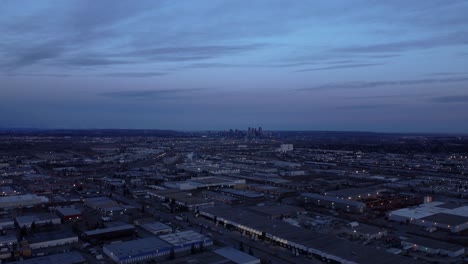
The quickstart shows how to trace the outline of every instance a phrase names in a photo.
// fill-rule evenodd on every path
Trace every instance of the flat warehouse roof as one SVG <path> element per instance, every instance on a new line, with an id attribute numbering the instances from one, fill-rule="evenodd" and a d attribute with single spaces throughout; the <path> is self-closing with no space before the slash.
<path id="1" fill-rule="evenodd" d="M 195 243 L 207 240 L 209 240 L 209 238 L 203 235 L 196 232 L 190 230 L 190 231 L 181 232 L 177 233 L 173 233 L 165 235 L 159 236 L 159 238 L 175 246 L 182 246 L 180 245 Z"/>
<path id="2" fill-rule="evenodd" d="M 216 253 L 236 263 L 253 263 L 257 261 L 260 263 L 260 260 L 248 254 L 238 250 L 231 247 L 226 247 L 213 251 Z"/>
<path id="3" fill-rule="evenodd" d="M 136 257 L 139 255 L 143 255 L 165 250 L 169 250 L 173 247 L 166 242 L 156 237 L 150 237 L 146 238 L 109 244 L 104 246 L 104 248 L 120 259 L 132 256 Z"/>
<path id="4" fill-rule="evenodd" d="M 457 225 L 468 223 L 468 217 L 461 216 L 457 215 L 443 213 L 440 213 L 432 215 L 423 218 L 421 219 L 428 221 L 456 226 Z"/>

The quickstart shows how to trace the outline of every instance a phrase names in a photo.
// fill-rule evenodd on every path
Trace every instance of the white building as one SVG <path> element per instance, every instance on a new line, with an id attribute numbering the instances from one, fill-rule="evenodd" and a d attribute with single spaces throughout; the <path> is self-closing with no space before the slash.
<path id="1" fill-rule="evenodd" d="M 399 209 L 388 213 L 389 220 L 401 222 L 405 222 L 425 227 L 433 227 L 448 230 L 454 233 L 460 232 L 468 228 L 468 205 L 460 206 L 453 203 L 435 202 L 431 202 L 420 205 L 416 207 Z"/>
<path id="2" fill-rule="evenodd" d="M 293 144 L 282 144 L 281 143 L 280 148 L 277 149 L 278 152 L 289 152 L 294 150 Z"/>

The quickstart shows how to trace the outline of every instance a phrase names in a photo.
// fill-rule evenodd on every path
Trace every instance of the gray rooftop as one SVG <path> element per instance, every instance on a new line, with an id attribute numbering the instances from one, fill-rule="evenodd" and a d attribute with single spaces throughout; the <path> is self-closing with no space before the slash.
<path id="1" fill-rule="evenodd" d="M 109 244 L 104 246 L 104 248 L 111 252 L 120 259 L 128 256 L 149 254 L 150 253 L 163 250 L 169 250 L 173 247 L 166 242 L 156 237 L 150 237 L 146 238 Z"/>
<path id="2" fill-rule="evenodd" d="M 85 234 L 85 235 L 89 236 L 103 234 L 117 231 L 121 231 L 133 229 L 135 228 L 135 226 L 130 224 L 125 224 L 123 225 L 110 227 L 106 228 L 98 229 L 93 230 L 84 232 Z"/>
<path id="3" fill-rule="evenodd" d="M 260 260 L 250 255 L 238 250 L 231 247 L 226 247 L 213 251 L 216 253 L 238 264 L 248 263 L 252 263 L 256 261 L 260 264 Z"/>
<path id="4" fill-rule="evenodd" d="M 450 225 L 454 226 L 468 223 L 468 217 L 458 215 L 443 213 L 438 213 L 433 215 L 432 215 L 421 218 L 422 219 L 428 221 Z"/>
<path id="5" fill-rule="evenodd" d="M 23 260 L 15 262 L 12 262 L 12 264 L 74 264 L 85 263 L 85 259 L 83 257 L 80 253 L 73 251 L 70 252 L 57 254 L 56 254 L 35 258 Z"/>
<path id="6" fill-rule="evenodd" d="M 209 238 L 203 235 L 193 231 L 189 230 L 189 231 L 174 233 L 169 234 L 160 236 L 158 237 L 170 244 L 175 246 L 179 246 L 183 245 L 188 244 L 203 242 L 207 240 L 209 240 Z"/>
<path id="7" fill-rule="evenodd" d="M 463 247 L 458 245 L 445 242 L 427 238 L 416 236 L 411 236 L 405 241 L 412 243 L 413 243 L 419 246 L 426 247 L 434 249 L 441 249 L 449 251 L 457 251 L 463 248 Z"/>

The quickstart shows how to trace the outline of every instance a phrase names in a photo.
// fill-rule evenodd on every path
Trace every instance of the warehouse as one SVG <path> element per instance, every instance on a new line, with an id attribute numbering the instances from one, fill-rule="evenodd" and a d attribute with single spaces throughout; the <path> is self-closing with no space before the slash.
<path id="1" fill-rule="evenodd" d="M 152 220 L 153 219 L 140 219 L 135 221 L 135 224 L 139 226 L 149 232 L 155 235 L 159 235 L 163 234 L 170 233 L 172 232 L 172 228 L 169 226 L 160 222 Z"/>
<path id="2" fill-rule="evenodd" d="M 62 231 L 55 231 L 51 232 L 35 233 L 29 235 L 27 238 L 31 249 L 35 249 L 65 245 L 74 243 L 78 242 L 78 236 L 70 232 Z"/>
<path id="3" fill-rule="evenodd" d="M 133 234 L 135 230 L 135 226 L 130 224 L 123 224 L 121 225 L 93 230 L 84 232 L 85 237 L 88 239 L 109 239 L 118 237 L 129 236 Z"/>
<path id="4" fill-rule="evenodd" d="M 77 252 L 72 251 L 70 252 L 62 253 L 58 254 L 54 254 L 46 256 L 29 259 L 22 260 L 15 262 L 10 263 L 12 264 L 82 264 L 86 263 L 86 261 L 81 254 Z"/>
<path id="5" fill-rule="evenodd" d="M 18 241 L 16 235 L 6 235 L 4 236 L 0 236 L 0 246 L 9 246 L 17 243 Z"/>
<path id="6" fill-rule="evenodd" d="M 462 256 L 465 252 L 465 248 L 462 247 L 455 244 L 448 243 L 431 239 L 420 237 L 413 236 L 401 241 L 402 246 L 406 249 L 411 249 L 420 251 L 432 254 L 437 254 L 445 256 L 454 257 Z"/>
<path id="7" fill-rule="evenodd" d="M 127 210 L 128 208 L 119 204 L 113 200 L 107 197 L 103 196 L 99 197 L 95 197 L 84 199 L 84 204 L 91 208 L 100 212 L 103 214 L 111 216 L 117 214 L 115 213 L 120 213 Z"/>
<path id="8" fill-rule="evenodd" d="M 360 223 L 354 222 L 356 224 L 354 224 L 349 227 L 345 229 L 345 233 L 355 238 L 357 238 L 365 240 L 379 239 L 387 235 L 387 231 L 381 229 L 377 227 L 372 226 Z"/>
<path id="9" fill-rule="evenodd" d="M 422 204 L 416 207 L 400 209 L 387 213 L 389 220 L 401 222 L 405 222 L 425 227 L 434 227 L 446 230 L 455 233 L 468 229 L 468 206 L 461 206 L 453 203 L 433 202 Z"/>
<path id="10" fill-rule="evenodd" d="M 200 210 L 199 214 L 225 225 L 225 227 L 230 226 L 237 228 L 246 235 L 250 235 L 252 239 L 264 239 L 289 249 L 294 255 L 303 254 L 316 257 L 326 262 L 347 263 L 375 263 L 371 260 L 379 259 L 381 263 L 412 263 L 413 260 L 391 254 L 383 250 L 369 247 L 361 244 L 355 243 L 338 238 L 333 235 L 328 235 L 294 226 L 282 221 L 276 220 L 271 220 L 259 215 L 238 207 L 217 207 L 213 208 L 207 208 Z M 360 254 L 355 253 L 360 251 Z"/>
<path id="11" fill-rule="evenodd" d="M 0 219 L 0 230 L 5 229 L 13 228 L 15 227 L 15 223 L 14 219 L 10 218 L 2 218 L 4 219 Z"/>
<path id="12" fill-rule="evenodd" d="M 215 253 L 220 255 L 227 259 L 228 259 L 234 263 L 239 264 L 258 264 L 260 263 L 260 259 L 238 250 L 231 247 L 225 247 L 214 251 Z"/>
<path id="13" fill-rule="evenodd" d="M 340 209 L 346 211 L 346 212 L 363 213 L 366 207 L 366 204 L 360 202 L 347 199 L 343 199 L 332 196 L 328 196 L 310 193 L 303 193 L 301 196 L 301 200 L 306 204 L 312 204 L 317 206 L 321 206 L 333 209 Z"/>
<path id="14" fill-rule="evenodd" d="M 12 208 L 27 207 L 31 207 L 37 205 L 46 203 L 49 201 L 47 197 L 42 196 L 38 196 L 34 194 L 23 194 L 25 195 L 5 196 L 0 197 L 0 209 Z"/>
<path id="15" fill-rule="evenodd" d="M 61 220 L 56 214 L 50 213 L 39 213 L 37 214 L 32 215 L 20 216 L 16 217 L 16 222 L 19 227 L 24 227 L 31 228 L 32 222 L 36 225 L 56 224 L 55 225 L 61 224 Z"/>
<path id="16" fill-rule="evenodd" d="M 57 213 L 64 221 L 73 220 L 77 220 L 81 219 L 82 215 L 81 211 L 80 211 L 74 207 L 57 207 L 56 209 Z"/>
<path id="17" fill-rule="evenodd" d="M 233 189 L 225 188 L 220 190 L 219 191 L 227 195 L 229 195 L 237 198 L 249 201 L 258 201 L 263 200 L 264 196 L 264 194 L 258 192 L 246 190 Z"/>
<path id="18" fill-rule="evenodd" d="M 337 198 L 343 199 L 354 200 L 359 200 L 361 199 L 377 197 L 388 190 L 383 188 L 348 188 L 350 189 L 345 189 L 328 192 L 324 194 L 328 196 L 333 196 Z"/>
<path id="19" fill-rule="evenodd" d="M 173 246 L 166 242 L 158 238 L 154 237 L 150 237 L 141 239 L 115 243 L 110 244 L 103 246 L 103 252 L 110 258 L 117 263 L 122 264 L 132 263 L 146 261 L 163 256 L 169 255 Z"/>
<path id="20" fill-rule="evenodd" d="M 193 196 L 192 193 L 188 192 L 171 190 L 158 190 L 156 191 L 148 191 L 148 195 L 155 197 L 161 200 L 166 200 L 166 199 L 174 201 L 177 205 L 186 207 L 190 210 L 193 210 L 197 208 L 204 207 L 210 207 L 215 205 L 213 201 Z"/>
<path id="21" fill-rule="evenodd" d="M 187 231 L 175 233 L 159 236 L 159 238 L 170 244 L 174 246 L 174 251 L 177 252 L 188 251 L 191 249 L 192 245 L 196 248 L 209 246 L 213 245 L 213 240 L 203 235 L 193 231 Z"/>
<path id="22" fill-rule="evenodd" d="M 293 217 L 297 216 L 297 215 L 305 212 L 305 209 L 299 207 L 288 205 L 280 204 L 282 205 L 260 206 L 254 206 L 248 207 L 248 210 L 254 211 L 254 212 L 267 217 L 270 219 L 280 219 L 286 217 Z"/>

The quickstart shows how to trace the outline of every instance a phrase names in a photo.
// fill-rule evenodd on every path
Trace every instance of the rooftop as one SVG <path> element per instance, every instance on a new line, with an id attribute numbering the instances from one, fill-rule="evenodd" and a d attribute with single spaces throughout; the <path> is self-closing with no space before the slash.
<path id="1" fill-rule="evenodd" d="M 303 193 L 302 196 L 308 198 L 316 199 L 321 200 L 333 202 L 348 205 L 358 207 L 365 207 L 365 204 L 360 202 L 351 200 L 338 198 L 333 196 L 328 196 L 310 193 Z"/>
<path id="2" fill-rule="evenodd" d="M 407 242 L 415 244 L 419 246 L 426 247 L 434 249 L 441 249 L 449 251 L 457 251 L 463 248 L 463 247 L 458 245 L 431 239 L 417 236 L 407 237 L 409 238 L 405 241 Z"/>
<path id="3" fill-rule="evenodd" d="M 81 214 L 81 211 L 73 207 L 57 207 L 56 210 L 61 214 L 64 216 L 75 215 L 77 215 Z"/>
<path id="4" fill-rule="evenodd" d="M 135 256 L 149 254 L 155 252 L 166 250 L 170 250 L 172 246 L 166 242 L 156 237 L 150 237 L 146 238 L 109 244 L 103 247 L 113 255 L 120 259 Z"/>
<path id="5" fill-rule="evenodd" d="M 260 263 L 260 260 L 248 254 L 238 250 L 231 247 L 226 247 L 213 251 L 216 253 L 238 264 L 249 263 L 256 263 L 254 262 Z"/>
<path id="6" fill-rule="evenodd" d="M 209 238 L 203 235 L 193 231 L 189 230 L 190 231 L 187 231 L 175 233 L 159 236 L 161 239 L 174 246 L 180 246 L 188 244 L 203 242 L 210 240 Z"/>
<path id="7" fill-rule="evenodd" d="M 77 235 L 76 235 L 71 232 L 58 230 L 59 231 L 53 231 L 29 234 L 27 238 L 28 242 L 32 244 L 41 242 L 55 240 L 73 237 L 77 237 Z"/>
<path id="8" fill-rule="evenodd" d="M 73 251 L 69 252 L 50 255 L 42 257 L 28 259 L 15 262 L 12 262 L 12 264 L 72 264 L 85 263 L 85 260 L 81 254 L 77 252 Z"/>
<path id="9" fill-rule="evenodd" d="M 468 223 L 468 217 L 450 214 L 444 213 L 439 213 L 432 215 L 422 218 L 423 220 L 450 225 L 454 226 Z"/>
<path id="10" fill-rule="evenodd" d="M 89 236 L 107 233 L 132 229 L 136 228 L 134 227 L 136 226 L 129 224 L 125 224 L 123 225 L 110 227 L 106 228 L 98 229 L 93 230 L 84 232 L 85 234 L 85 235 Z"/>

